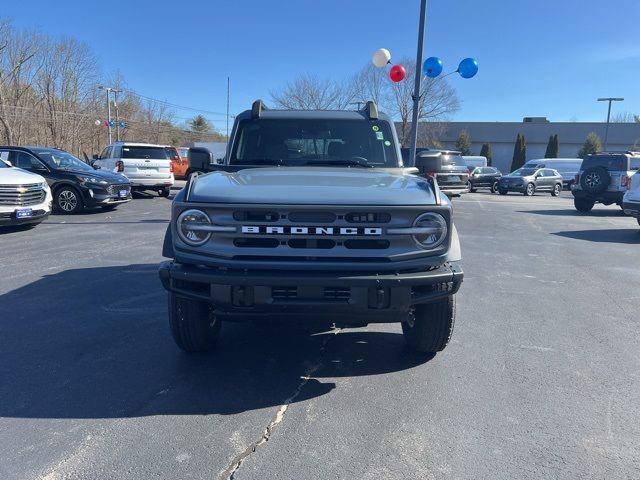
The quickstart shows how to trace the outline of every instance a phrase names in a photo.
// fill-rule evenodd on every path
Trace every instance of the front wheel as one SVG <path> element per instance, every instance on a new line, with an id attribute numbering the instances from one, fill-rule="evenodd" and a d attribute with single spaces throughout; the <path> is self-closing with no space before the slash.
<path id="1" fill-rule="evenodd" d="M 562 189 L 562 185 L 560 184 L 556 184 L 553 189 L 551 193 L 551 195 L 555 197 L 560 195 Z"/>
<path id="2" fill-rule="evenodd" d="M 170 195 L 171 191 L 171 187 L 166 187 L 157 191 L 159 196 L 167 198 Z"/>
<path id="3" fill-rule="evenodd" d="M 523 193 L 526 196 L 533 196 L 533 195 L 535 192 L 535 186 L 532 184 L 534 183 L 528 183 Z"/>
<path id="4" fill-rule="evenodd" d="M 490 189 L 491 193 L 496 193 L 499 189 L 499 181 L 498 183 L 497 181 L 492 184 Z"/>
<path id="5" fill-rule="evenodd" d="M 72 214 L 79 213 L 83 208 L 83 202 L 80 193 L 73 187 L 64 185 L 66 186 L 59 187 L 55 192 L 54 197 L 54 207 L 58 212 L 66 214 Z"/>
<path id="6" fill-rule="evenodd" d="M 424 353 L 435 353 L 443 350 L 447 345 L 453 333 L 455 317 L 455 294 L 442 300 L 432 303 L 416 305 L 414 311 L 406 321 L 402 323 L 403 336 L 409 348 L 417 352 Z"/>
<path id="7" fill-rule="evenodd" d="M 221 322 L 214 314 L 211 306 L 207 303 L 188 299 L 169 293 L 168 306 L 171 331 L 175 342 L 179 348 L 187 352 L 200 352 L 212 350 L 216 345 L 220 336 Z"/>

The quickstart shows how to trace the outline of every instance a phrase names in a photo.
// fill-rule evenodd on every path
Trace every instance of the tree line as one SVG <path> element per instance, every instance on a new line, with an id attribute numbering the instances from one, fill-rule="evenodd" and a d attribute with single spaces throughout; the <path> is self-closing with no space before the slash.
<path id="1" fill-rule="evenodd" d="M 29 144 L 58 147 L 79 155 L 99 152 L 107 142 L 107 127 L 103 125 L 107 118 L 106 90 L 100 90 L 99 85 L 109 85 L 119 90 L 118 115 L 125 127 L 119 130 L 121 139 L 175 145 L 195 141 L 215 141 L 223 138 L 203 115 L 181 121 L 171 107 L 165 102 L 142 96 L 128 88 L 122 74 L 103 76 L 96 57 L 87 45 L 71 37 L 60 38 L 34 31 L 17 29 L 9 20 L 0 18 L 0 144 L 22 145 Z"/>

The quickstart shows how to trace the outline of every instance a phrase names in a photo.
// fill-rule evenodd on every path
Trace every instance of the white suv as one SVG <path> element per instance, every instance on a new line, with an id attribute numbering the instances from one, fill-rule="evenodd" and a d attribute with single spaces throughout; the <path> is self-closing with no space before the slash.
<path id="1" fill-rule="evenodd" d="M 0 152 L 0 226 L 25 225 L 35 225 L 43 221 L 50 215 L 52 206 L 52 195 L 49 186 L 43 177 L 12 166 L 8 161 L 8 152 Z"/>
<path id="2" fill-rule="evenodd" d="M 625 194 L 623 198 L 623 209 L 625 214 L 635 217 L 640 225 L 640 173 L 637 173 L 632 176 L 629 189 Z"/>
<path id="3" fill-rule="evenodd" d="M 173 166 L 171 160 L 168 156 L 164 146 L 151 144 L 127 142 L 117 142 L 106 147 L 100 155 L 96 157 L 93 166 L 124 174 L 130 181 L 133 190 L 152 190 L 158 192 L 162 196 L 168 197 L 174 183 Z"/>

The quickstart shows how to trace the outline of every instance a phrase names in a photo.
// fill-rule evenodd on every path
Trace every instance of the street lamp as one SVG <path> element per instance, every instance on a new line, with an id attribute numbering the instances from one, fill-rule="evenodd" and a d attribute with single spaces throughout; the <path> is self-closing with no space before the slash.
<path id="1" fill-rule="evenodd" d="M 606 126 L 603 150 L 607 151 L 608 132 L 609 128 L 611 109 L 612 102 L 616 101 L 620 102 L 624 100 L 624 98 L 612 97 L 608 97 L 604 98 L 598 98 L 597 101 L 608 101 L 608 110 Z"/>
<path id="2" fill-rule="evenodd" d="M 112 131 L 111 127 L 112 123 L 111 117 L 110 94 L 110 93 L 113 89 L 110 87 L 105 87 L 99 84 L 98 89 L 105 90 L 106 94 L 107 107 L 108 113 L 107 128 L 108 126 L 108 144 L 110 145 L 112 142 Z"/>

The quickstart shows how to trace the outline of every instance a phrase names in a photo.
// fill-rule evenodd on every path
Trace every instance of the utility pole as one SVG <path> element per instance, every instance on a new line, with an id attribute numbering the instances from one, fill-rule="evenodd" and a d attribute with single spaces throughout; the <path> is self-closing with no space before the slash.
<path id="1" fill-rule="evenodd" d="M 228 75 L 227 82 L 227 94 L 226 115 L 226 132 L 227 142 L 229 142 L 229 114 L 230 94 L 230 78 Z"/>
<path id="2" fill-rule="evenodd" d="M 625 98 L 611 97 L 604 98 L 598 98 L 597 101 L 608 101 L 608 109 L 605 134 L 603 149 L 605 151 L 607 151 L 608 133 L 610 121 L 610 118 L 612 102 L 617 101 L 621 102 Z"/>
<path id="3" fill-rule="evenodd" d="M 106 94 L 107 107 L 108 115 L 108 121 L 107 125 L 108 129 L 108 144 L 110 145 L 112 142 L 111 112 L 110 97 L 110 93 L 113 89 L 110 87 L 105 87 L 99 84 L 98 88 L 102 90 L 105 90 Z"/>
<path id="4" fill-rule="evenodd" d="M 118 95 L 121 91 L 117 89 L 112 89 L 112 90 L 114 94 L 114 102 L 116 121 L 116 140 L 120 142 L 120 131 L 119 116 Z"/>
<path id="5" fill-rule="evenodd" d="M 415 81 L 413 100 L 413 109 L 410 145 L 409 166 L 414 166 L 417 145 L 418 127 L 419 112 L 421 97 L 420 93 L 421 89 L 424 34 L 426 18 L 427 0 L 421 0 L 420 16 L 418 38 L 416 62 Z"/>

